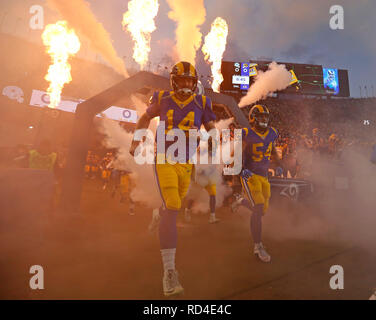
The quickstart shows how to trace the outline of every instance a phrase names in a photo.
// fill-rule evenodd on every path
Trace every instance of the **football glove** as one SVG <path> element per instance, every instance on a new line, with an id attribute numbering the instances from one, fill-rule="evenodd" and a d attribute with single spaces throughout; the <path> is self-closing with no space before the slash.
<path id="1" fill-rule="evenodd" d="M 249 169 L 243 169 L 240 174 L 241 177 L 247 181 L 253 174 Z"/>
<path id="2" fill-rule="evenodd" d="M 283 172 L 283 169 L 280 167 L 276 167 L 275 171 L 275 175 L 278 176 L 282 176 Z"/>

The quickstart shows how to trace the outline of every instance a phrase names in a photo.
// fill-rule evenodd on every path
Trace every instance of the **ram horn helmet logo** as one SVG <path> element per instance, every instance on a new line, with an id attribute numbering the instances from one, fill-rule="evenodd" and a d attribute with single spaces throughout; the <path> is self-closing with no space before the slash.
<path id="1" fill-rule="evenodd" d="M 19 103 L 23 103 L 24 99 L 24 94 L 22 89 L 16 86 L 7 86 L 3 88 L 2 94 L 13 100 L 15 100 Z"/>

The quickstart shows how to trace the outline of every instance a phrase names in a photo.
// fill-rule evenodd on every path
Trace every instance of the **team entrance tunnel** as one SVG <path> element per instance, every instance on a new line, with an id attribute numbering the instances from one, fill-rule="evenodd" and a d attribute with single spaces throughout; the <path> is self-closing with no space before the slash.
<path id="1" fill-rule="evenodd" d="M 134 93 L 149 94 L 155 90 L 170 90 L 170 84 L 169 79 L 149 72 L 141 71 L 81 103 L 77 107 L 70 140 L 66 167 L 62 182 L 62 187 L 59 205 L 59 210 L 65 212 L 74 214 L 80 212 L 80 204 L 82 189 L 84 178 L 84 168 L 89 146 L 90 137 L 93 127 L 93 119 L 99 113 L 116 104 L 119 107 L 129 107 L 129 104 L 126 105 L 124 97 L 129 97 Z M 205 94 L 210 97 L 213 103 L 213 108 L 219 107 L 224 108 L 230 117 L 234 117 L 238 124 L 244 127 L 249 127 L 248 121 L 241 110 L 233 97 L 224 94 L 216 93 L 211 90 L 206 90 Z"/>

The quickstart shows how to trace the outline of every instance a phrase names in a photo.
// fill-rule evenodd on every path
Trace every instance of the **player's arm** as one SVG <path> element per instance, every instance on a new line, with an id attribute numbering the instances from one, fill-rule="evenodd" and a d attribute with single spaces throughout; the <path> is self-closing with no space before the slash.
<path id="1" fill-rule="evenodd" d="M 136 127 L 135 131 L 136 131 L 140 129 L 147 129 L 149 126 L 152 118 L 146 111 L 139 119 L 136 125 Z M 134 156 L 135 151 L 141 141 L 132 140 L 131 146 L 129 151 L 132 156 Z"/>
<path id="2" fill-rule="evenodd" d="M 164 91 L 158 92 L 159 91 L 155 92 L 154 93 L 150 99 L 148 108 L 147 108 L 145 113 L 140 117 L 136 125 L 136 129 L 135 132 L 138 132 L 136 131 L 142 129 L 146 129 L 149 127 L 151 119 L 155 117 L 160 116 L 160 98 Z M 133 157 L 136 149 L 140 143 L 140 141 L 135 141 L 133 138 L 131 146 L 129 152 Z"/>
<path id="3" fill-rule="evenodd" d="M 277 152 L 275 143 L 274 141 L 272 145 L 272 149 L 271 153 L 273 157 L 274 160 L 275 158 L 275 161 L 278 167 L 282 167 L 282 163 L 281 160 L 282 160 L 279 156 L 278 152 Z"/>
<path id="4" fill-rule="evenodd" d="M 296 165 L 296 170 L 295 177 L 299 176 L 301 167 L 299 162 L 297 160 Z"/>
<path id="5" fill-rule="evenodd" d="M 211 129 L 215 129 L 216 128 L 214 122 L 215 121 L 210 121 L 206 123 L 204 123 L 204 126 L 207 132 L 208 130 L 208 133 Z"/>
<path id="6" fill-rule="evenodd" d="M 203 116 L 202 122 L 207 132 L 208 132 L 212 129 L 216 129 L 215 126 L 214 122 L 216 118 L 216 117 L 213 111 L 213 108 L 211 100 L 209 97 L 206 97 Z"/>

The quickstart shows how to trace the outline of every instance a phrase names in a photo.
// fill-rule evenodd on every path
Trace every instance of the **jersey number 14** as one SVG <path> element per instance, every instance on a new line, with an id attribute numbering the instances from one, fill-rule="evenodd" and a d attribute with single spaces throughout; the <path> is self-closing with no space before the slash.
<path id="1" fill-rule="evenodd" d="M 188 131 L 193 126 L 194 122 L 194 113 L 195 112 L 191 111 L 182 119 L 178 125 L 178 128 L 184 131 Z M 169 109 L 167 113 L 168 124 L 167 131 L 172 129 L 173 127 L 173 119 L 174 111 L 173 109 Z"/>

